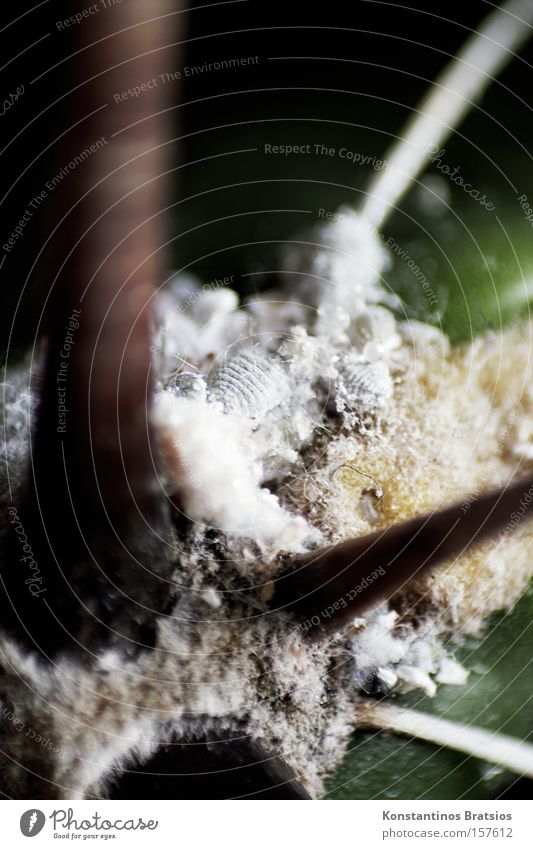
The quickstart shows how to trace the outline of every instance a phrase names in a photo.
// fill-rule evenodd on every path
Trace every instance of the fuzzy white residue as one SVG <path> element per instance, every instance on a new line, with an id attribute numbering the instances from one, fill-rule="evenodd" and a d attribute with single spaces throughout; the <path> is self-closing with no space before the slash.
<path id="1" fill-rule="evenodd" d="M 349 207 L 341 207 L 331 222 L 318 228 L 305 246 L 289 250 L 286 263 L 288 270 L 305 275 L 301 281 L 295 276 L 294 286 L 301 291 L 305 303 L 311 303 L 333 318 L 340 307 L 353 317 L 361 314 L 369 304 L 384 303 L 395 306 L 398 302 L 397 297 L 384 289 L 380 282 L 383 273 L 390 263 L 390 259 L 379 234 L 362 217 Z"/>

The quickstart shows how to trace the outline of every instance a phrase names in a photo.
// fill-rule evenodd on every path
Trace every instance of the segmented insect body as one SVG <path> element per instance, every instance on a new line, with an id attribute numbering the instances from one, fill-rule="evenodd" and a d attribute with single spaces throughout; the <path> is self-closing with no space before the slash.
<path id="1" fill-rule="evenodd" d="M 260 419 L 270 411 L 281 404 L 289 398 L 291 387 L 290 381 L 280 362 L 272 357 L 253 350 L 242 351 L 219 367 L 214 373 L 209 383 L 209 399 L 222 403 L 225 411 L 256 420 Z"/>
<path id="2" fill-rule="evenodd" d="M 384 561 L 396 552 L 393 569 L 377 568 L 375 544 L 363 536 L 317 551 L 305 515 L 314 507 L 303 491 L 303 498 L 289 503 L 298 507 L 298 516 L 287 512 L 275 493 L 264 487 L 261 461 L 276 448 L 279 453 L 283 426 L 288 428 L 295 445 L 294 456 L 305 461 L 321 462 L 324 480 L 340 458 L 344 465 L 369 478 L 350 464 L 360 436 L 393 402 L 393 383 L 386 357 L 397 343 L 393 319 L 383 312 L 380 324 L 384 332 L 377 333 L 367 314 L 351 323 L 347 319 L 370 304 L 376 317 L 379 303 L 392 303 L 378 281 L 385 263 L 383 247 L 368 226 L 379 228 L 428 157 L 419 155 L 424 146 L 443 141 L 444 134 L 456 126 L 466 107 L 499 69 L 502 50 L 513 56 L 526 30 L 522 19 L 503 8 L 502 14 L 514 20 L 513 27 L 505 27 L 506 39 L 495 51 L 479 51 L 479 43 L 494 45 L 494 40 L 488 37 L 495 25 L 492 18 L 485 31 L 473 37 L 468 48 L 440 80 L 392 154 L 395 166 L 380 174 L 379 186 L 371 186 L 363 213 L 337 217 L 332 242 L 319 242 L 320 249 L 310 260 L 310 277 L 316 284 L 304 283 L 313 309 L 327 308 L 327 321 L 321 322 L 324 329 L 337 322 L 337 332 L 331 333 L 325 366 L 328 376 L 334 375 L 334 405 L 343 414 L 346 427 L 358 427 L 359 432 L 334 439 L 325 425 L 322 429 L 330 441 L 324 452 L 324 436 L 311 449 L 307 441 L 316 422 L 307 411 L 318 379 L 313 359 L 304 354 L 291 360 L 284 354 L 276 356 L 254 348 L 242 349 L 214 370 L 209 378 L 190 372 L 177 374 L 165 387 L 175 398 L 165 397 L 166 429 L 175 428 L 173 447 L 181 465 L 176 477 L 181 479 L 180 503 L 190 500 L 175 521 L 175 534 L 166 533 L 168 524 L 158 519 L 167 509 L 166 498 L 155 498 L 161 484 L 156 476 L 142 475 L 139 490 L 159 524 L 133 533 L 128 522 L 124 522 L 129 548 L 148 577 L 142 576 L 140 600 L 148 599 L 131 615 L 136 596 L 124 593 L 122 619 L 99 636 L 102 642 L 97 653 L 91 643 L 91 656 L 78 660 L 74 651 L 67 653 L 60 644 L 51 664 L 44 663 L 32 644 L 28 649 L 18 632 L 4 634 L 4 619 L 0 634 L 2 662 L 2 696 L 27 728 L 34 727 L 52 740 L 61 740 L 61 756 L 54 757 L 59 746 L 36 753 L 32 740 L 29 746 L 13 721 L 0 723 L 0 747 L 6 755 L 4 768 L 0 772 L 3 792 L 34 799 L 42 791 L 48 799 L 52 791 L 90 798 L 108 793 L 118 771 L 132 763 L 141 762 L 183 741 L 190 749 L 203 744 L 211 752 L 219 736 L 238 754 L 234 760 L 221 765 L 196 761 L 200 777 L 218 771 L 224 775 L 221 794 L 256 795 L 245 778 L 234 791 L 225 784 L 232 771 L 242 775 L 241 740 L 254 742 L 251 759 L 269 767 L 262 781 L 267 791 L 292 784 L 297 774 L 315 797 L 324 793 L 323 778 L 346 752 L 354 711 L 360 701 L 358 690 L 369 691 L 371 686 L 391 688 L 399 682 L 433 693 L 436 685 L 430 676 L 439 682 L 464 683 L 465 670 L 451 667 L 441 640 L 443 623 L 428 604 L 425 590 L 419 608 L 413 607 L 412 596 L 406 602 L 410 615 L 403 618 L 401 629 L 396 627 L 397 610 L 371 610 L 377 599 L 387 594 L 418 572 L 417 562 L 428 563 L 436 550 L 441 558 L 457 551 L 435 545 L 433 532 L 422 537 L 429 549 L 422 551 L 419 542 L 409 547 L 413 525 L 393 527 L 381 551 Z M 445 574 L 435 597 L 437 611 L 453 609 L 455 630 L 472 628 L 472 616 L 481 616 L 496 608 L 508 608 L 531 574 L 531 559 L 524 544 L 514 544 L 506 532 L 507 562 L 511 564 L 513 581 L 504 568 L 503 553 L 497 548 L 503 579 L 493 577 L 492 565 L 477 582 L 477 591 L 465 602 L 466 581 L 456 572 L 447 588 Z M 203 366 L 212 352 L 220 351 L 235 338 L 234 328 L 247 332 L 248 316 L 236 311 L 237 297 L 225 291 L 218 293 L 223 308 L 214 312 L 222 321 L 212 321 L 213 313 L 202 314 L 201 308 L 207 304 L 194 293 L 187 298 L 193 319 L 169 322 L 179 332 L 168 356 L 184 347 L 183 328 L 192 331 L 185 348 L 192 346 L 194 357 L 187 350 L 187 360 Z M 423 506 L 440 470 L 440 484 L 434 487 L 436 501 L 448 490 L 448 463 L 432 463 L 431 476 L 418 502 L 411 500 L 411 492 L 403 492 L 397 503 L 410 513 L 419 506 Z M 103 540 L 114 540 L 109 532 L 107 511 L 103 525 L 99 510 L 86 511 L 95 516 L 90 542 L 96 540 L 104 565 L 114 577 L 116 564 L 123 561 L 104 550 Z M 495 457 L 494 445 L 486 437 L 478 455 L 469 453 L 464 483 L 480 480 L 487 466 L 486 457 Z M 323 523 L 329 539 L 345 531 L 345 515 L 354 503 L 336 499 Z M 141 618 L 125 645 L 110 643 L 108 632 L 121 637 L 122 624 L 138 618 L 140 609 L 150 612 L 150 619 Z M 95 620 L 99 611 L 96 594 L 81 583 L 82 618 L 89 610 Z M 276 578 L 275 557 L 306 549 L 305 560 L 291 560 L 290 569 Z M 411 466 L 417 482 L 429 477 L 424 460 L 432 455 L 430 446 L 425 454 L 412 453 Z M 506 494 L 496 493 L 485 500 L 486 516 L 491 517 L 499 506 L 502 529 L 510 511 L 499 504 Z M 131 441 L 130 453 L 136 461 L 135 446 L 130 431 L 124 428 L 125 439 L 116 443 L 115 468 L 121 468 L 123 450 Z M 72 537 L 63 533 L 63 514 L 54 507 L 61 516 L 58 539 L 64 547 L 66 569 L 73 569 L 73 560 L 69 541 Z M 150 587 L 153 576 L 168 586 L 168 594 L 159 605 L 160 596 L 145 595 L 144 582 Z M 19 459 L 23 449 L 16 416 L 12 444 L 5 454 Z M 321 640 L 311 645 L 308 622 L 333 635 L 331 641 Z M 305 345 L 322 344 L 319 320 L 309 334 L 302 328 Z M 142 434 L 147 420 L 144 394 L 140 395 L 135 410 Z M 449 381 L 446 392 L 459 396 L 463 390 L 461 370 L 451 371 L 457 382 Z M 494 393 L 486 389 L 485 375 L 478 375 L 479 393 L 488 392 L 479 409 L 489 409 Z M 453 526 L 457 550 L 479 536 L 469 530 L 458 536 L 455 522 Z M 442 520 L 447 531 L 451 515 L 446 511 L 435 521 L 434 515 L 421 518 L 419 528 L 432 521 L 435 529 Z M 84 407 L 79 405 L 77 422 L 73 415 L 70 428 L 84 437 Z M 414 423 L 400 418 L 397 426 L 402 425 L 400 449 L 410 438 Z M 61 618 L 71 602 L 67 595 L 53 615 L 68 636 Z M 529 0 L 513 0 L 505 5 L 525 16 Z M 293 772 L 271 772 L 278 752 Z M 140 507 L 119 493 L 129 520 Z M 391 486 L 396 485 L 397 465 L 382 463 Z M 453 422 L 454 412 L 444 397 L 437 411 Z M 479 561 L 466 562 L 463 574 L 468 576 L 480 570 Z M 101 315 L 101 303 L 92 298 L 92 324 L 98 328 L 95 318 Z M 491 746 L 479 746 L 479 736 L 471 750 L 461 742 L 460 749 L 478 754 Z M 13 544 L 19 558 L 21 541 L 18 537 L 8 548 L 6 561 L 9 568 Z M 504 412 L 496 410 L 494 428 L 486 428 L 487 434 L 496 434 Z M 173 779 L 188 771 L 181 760 L 168 776 Z M 494 355 L 499 386 L 502 356 L 498 345 Z M 523 496 L 522 484 L 515 486 L 507 506 Z M 145 468 L 153 470 L 153 457 L 146 442 Z M 157 762 L 147 765 L 152 786 L 159 766 Z M 142 377 L 148 360 L 136 357 L 138 374 Z M 118 503 L 112 479 L 107 489 L 114 505 Z M 74 465 L 75 474 L 92 479 L 83 466 Z M 260 534 L 271 543 L 258 555 Z M 122 76 L 113 82 L 117 91 L 127 88 Z M 126 575 L 135 594 L 135 574 L 130 568 Z M 105 405 L 101 406 L 104 422 L 114 420 Z M 200 344 L 192 345 L 196 331 L 204 329 Z M 130 298 L 130 305 L 146 299 L 144 288 L 139 288 L 142 298 Z M 91 388 L 89 383 L 78 388 L 79 399 Z M 269 594 L 258 596 L 257 578 Z M 418 424 L 426 424 L 426 409 L 421 409 Z M 480 591 L 484 580 L 490 585 L 483 600 Z M 465 58 L 481 56 L 479 68 Z M 118 375 L 123 361 L 117 355 L 114 369 Z M 264 742 L 264 753 L 256 751 L 255 740 Z M 351 353 L 346 351 L 344 336 L 356 349 Z M 411 737 L 418 726 L 402 725 Z M 99 102 L 101 81 L 91 95 Z M 270 615 L 258 615 L 267 600 Z M 146 386 L 144 380 L 131 380 L 132 387 Z M 347 622 L 354 633 L 348 638 L 343 630 Z M 529 331 L 521 343 L 529 352 Z M 145 56 L 159 56 L 158 50 L 146 50 Z M 180 797 L 173 784 L 169 798 Z M 227 440 L 219 453 L 220 433 Z M 29 428 L 23 441 L 31 447 Z M 392 727 L 390 717 L 378 727 Z M 88 298 L 87 321 L 91 318 L 91 302 Z M 109 405 L 113 411 L 116 399 L 110 394 Z M 135 199 L 133 211 L 144 209 Z M 517 339 L 513 338 L 510 349 L 516 351 Z M 133 798 L 124 787 L 122 798 Z M 168 550 L 177 558 L 170 565 Z M 289 603 L 294 620 L 287 620 Z M 162 333 L 163 341 L 169 341 L 166 328 Z M 278 473 L 276 481 L 284 485 L 283 476 Z M 117 585 L 109 583 L 109 592 L 117 590 Z M 153 571 L 154 564 L 162 563 L 160 571 Z M 105 201 L 110 192 L 108 179 L 106 185 Z M 77 489 L 85 496 L 81 479 Z M 526 771 L 522 761 L 516 772 Z M 63 489 L 64 495 L 71 498 L 71 490 Z M 98 560 L 89 562 L 91 573 Z M 223 539 L 218 532 L 229 527 Z M 403 613 L 401 598 L 395 602 Z M 433 356 L 430 352 L 426 361 L 431 365 Z M 38 638 L 47 639 L 44 628 Z M 85 643 L 79 638 L 75 650 Z M 523 565 L 519 562 L 522 551 L 525 555 Z M 10 515 L 19 515 L 12 505 Z M 199 519 L 194 519 L 194 509 L 198 509 Z M 42 446 L 57 444 L 50 439 Z M 21 568 L 14 576 L 19 583 Z M 72 574 L 76 582 L 77 563 Z M 231 331 L 226 329 L 226 313 Z M 108 369 L 107 359 L 100 369 Z M 417 330 L 411 335 L 420 340 Z M 83 701 L 83 716 L 78 715 Z M 138 239 L 140 248 L 147 243 Z M 498 763 L 505 764 L 498 753 Z M 50 406 L 56 416 L 55 403 Z M 461 590 L 455 593 L 455 582 Z"/>

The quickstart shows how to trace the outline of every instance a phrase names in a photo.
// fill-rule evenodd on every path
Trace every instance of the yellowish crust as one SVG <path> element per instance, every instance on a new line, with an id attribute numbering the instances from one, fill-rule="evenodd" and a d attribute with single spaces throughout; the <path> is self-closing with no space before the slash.
<path id="1" fill-rule="evenodd" d="M 394 404 L 377 434 L 352 434 L 334 440 L 328 447 L 326 463 L 315 474 L 315 492 L 324 487 L 331 497 L 312 499 L 308 511 L 326 527 L 332 541 L 359 535 L 459 501 L 466 513 L 477 495 L 504 484 L 512 478 L 527 477 L 533 468 L 533 324 L 525 323 L 499 334 L 490 334 L 460 348 L 449 350 L 444 341 L 409 343 L 411 353 L 396 380 Z M 469 553 L 429 577 L 412 583 L 401 605 L 431 607 L 445 625 L 474 632 L 488 613 L 512 605 L 533 574 L 533 528 L 517 515 L 501 538 Z M 366 500 L 371 512 L 370 519 L 360 507 Z M 313 496 L 313 484 L 306 486 Z"/>

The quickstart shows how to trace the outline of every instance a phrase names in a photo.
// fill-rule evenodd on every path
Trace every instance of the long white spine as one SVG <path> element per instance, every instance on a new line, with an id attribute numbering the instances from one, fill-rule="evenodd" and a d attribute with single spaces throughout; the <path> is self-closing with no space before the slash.
<path id="1" fill-rule="evenodd" d="M 361 211 L 362 217 L 370 226 L 379 229 L 417 176 L 428 164 L 430 157 L 428 150 L 440 147 L 495 78 L 512 58 L 533 32 L 533 0 L 508 0 L 485 19 L 435 81 L 406 126 L 404 133 L 393 145 L 387 157 L 389 167 L 379 172 L 369 187 L 367 198 Z"/>

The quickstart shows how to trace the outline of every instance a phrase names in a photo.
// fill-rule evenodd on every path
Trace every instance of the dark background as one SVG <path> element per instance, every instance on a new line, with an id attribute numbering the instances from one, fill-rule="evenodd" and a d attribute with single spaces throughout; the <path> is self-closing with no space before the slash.
<path id="1" fill-rule="evenodd" d="M 169 240 L 167 265 L 169 270 L 187 268 L 205 279 L 233 274 L 242 292 L 272 285 L 279 245 L 314 224 L 319 206 L 334 210 L 340 202 L 358 203 L 359 193 L 373 172 L 368 168 L 325 156 L 264 156 L 263 144 L 322 143 L 381 157 L 436 74 L 492 5 L 474 0 L 454 8 L 448 3 L 333 2 L 320 4 L 248 1 L 196 4 L 180 18 L 187 30 L 178 39 L 169 24 L 168 43 L 186 40 L 186 44 L 167 47 L 169 72 L 182 71 L 182 83 L 169 83 L 173 115 L 173 158 L 175 167 L 170 194 L 173 204 L 161 245 Z M 468 334 L 459 320 L 468 280 L 477 276 L 485 254 L 495 254 L 501 277 L 520 274 L 512 255 L 517 251 L 521 265 L 530 258 L 531 227 L 524 222 L 513 189 L 533 195 L 531 161 L 527 151 L 531 128 L 533 47 L 531 43 L 500 77 L 446 145 L 446 162 L 459 166 L 471 184 L 497 202 L 497 212 L 513 235 L 513 252 L 490 215 L 458 189 L 451 188 L 455 215 L 435 219 L 422 215 L 412 192 L 387 224 L 387 231 L 409 246 L 441 291 L 441 320 L 457 339 Z M 74 29 L 58 32 L 54 22 L 72 13 L 67 4 L 50 2 L 3 6 L 1 93 L 3 98 L 23 83 L 26 92 L 2 118 L 2 244 L 14 228 L 33 194 L 64 165 L 61 143 L 71 109 L 69 59 Z M 61 248 L 61 229 L 42 249 L 55 225 L 54 210 L 63 190 L 61 186 L 33 218 L 1 267 L 0 336 L 20 350 L 33 339 L 36 320 Z M 182 69 L 235 56 L 259 56 L 258 64 L 185 77 Z M 410 304 L 413 315 L 428 318 L 399 269 L 394 285 Z M 469 305 L 482 325 L 496 322 L 488 307 L 474 299 Z M 465 257 L 462 267 L 451 269 L 450 259 Z M 426 231 L 433 235 L 439 246 L 435 254 Z M 275 210 L 310 209 L 312 215 Z"/>

